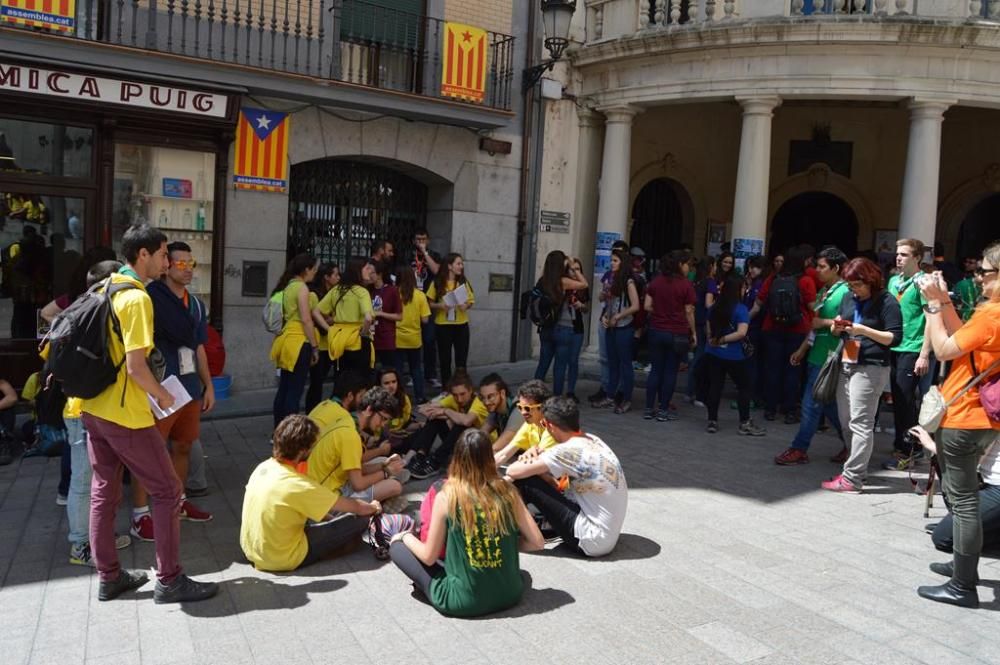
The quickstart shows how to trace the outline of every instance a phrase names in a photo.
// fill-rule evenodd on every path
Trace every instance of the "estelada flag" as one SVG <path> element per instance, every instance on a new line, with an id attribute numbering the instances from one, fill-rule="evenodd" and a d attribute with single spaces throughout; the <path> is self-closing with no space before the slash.
<path id="1" fill-rule="evenodd" d="M 8 23 L 14 25 L 46 29 L 57 32 L 73 32 L 75 25 L 75 0 L 0 0 L 0 23 Z"/>
<path id="2" fill-rule="evenodd" d="M 482 29 L 458 23 L 446 22 L 443 44 L 443 65 L 441 91 L 442 96 L 454 97 L 476 102 L 482 102 L 485 96 L 488 41 L 487 32 Z"/>
<path id="3" fill-rule="evenodd" d="M 238 189 L 244 189 L 277 192 L 286 192 L 288 185 L 288 147 L 290 127 L 290 114 L 243 106 L 240 111 L 237 129 L 234 174 L 234 186 Z"/>

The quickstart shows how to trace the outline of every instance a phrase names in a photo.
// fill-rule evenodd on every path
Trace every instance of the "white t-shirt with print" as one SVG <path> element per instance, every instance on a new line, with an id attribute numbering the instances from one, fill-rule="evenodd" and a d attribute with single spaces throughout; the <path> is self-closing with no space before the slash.
<path id="1" fill-rule="evenodd" d="M 599 437 L 589 434 L 572 438 L 543 452 L 539 458 L 546 463 L 553 477 L 569 476 L 570 482 L 565 494 L 566 498 L 578 504 L 581 509 L 575 524 L 574 533 L 584 553 L 590 556 L 602 556 L 613 550 L 617 542 L 626 516 L 628 501 L 627 485 L 619 460 L 610 448 Z"/>

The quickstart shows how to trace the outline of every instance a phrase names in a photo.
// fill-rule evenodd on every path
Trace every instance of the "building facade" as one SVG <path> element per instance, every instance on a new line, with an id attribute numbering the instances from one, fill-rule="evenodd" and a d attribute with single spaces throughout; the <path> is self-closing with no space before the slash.
<path id="1" fill-rule="evenodd" d="M 585 0 L 574 15 L 576 45 L 565 68 L 555 74 L 564 86 L 563 99 L 547 105 L 541 206 L 572 212 L 575 225 L 570 234 L 540 233 L 538 256 L 556 248 L 571 251 L 593 263 L 596 242 L 619 237 L 643 247 L 652 258 L 684 245 L 704 256 L 725 239 L 740 247 L 776 254 L 801 241 L 818 246 L 834 243 L 851 253 L 868 249 L 883 253 L 899 237 L 916 237 L 929 245 L 942 242 L 946 258 L 973 253 L 1000 235 L 1000 133 L 993 131 L 1000 119 L 1000 2 L 953 0 Z"/>
<path id="2" fill-rule="evenodd" d="M 59 28 L 59 21 L 0 21 L 0 250 L 5 251 L 0 356 L 4 374 L 18 384 L 37 362 L 38 308 L 73 287 L 74 270 L 90 249 L 116 245 L 127 225 L 144 220 L 191 244 L 198 264 L 192 289 L 209 303 L 211 323 L 221 332 L 229 353 L 226 369 L 237 390 L 271 386 L 275 372 L 267 356 L 271 338 L 260 321 L 263 303 L 291 255 L 304 250 L 341 265 L 352 255 L 367 255 L 374 239 L 387 237 L 404 253 L 417 227 L 428 228 L 435 251 L 462 253 L 478 297 L 472 324 L 496 332 L 472 337 L 471 364 L 510 353 L 522 174 L 521 70 L 524 66 L 528 7 L 481 0 L 313 0 L 268 2 L 224 0 L 195 3 L 112 3 L 78 0 L 71 27 Z M 288 114 L 286 191 L 256 191 L 233 188 L 237 154 L 234 139 L 241 108 Z M 483 99 L 459 99 L 441 92 L 448 21 L 486 29 Z M 3 0 L 6 16 L 39 19 L 33 0 Z"/>

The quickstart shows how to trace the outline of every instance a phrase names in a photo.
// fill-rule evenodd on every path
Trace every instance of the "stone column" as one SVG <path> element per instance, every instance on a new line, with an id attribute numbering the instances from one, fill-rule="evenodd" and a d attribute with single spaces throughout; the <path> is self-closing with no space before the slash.
<path id="1" fill-rule="evenodd" d="M 732 251 L 741 258 L 757 253 L 763 253 L 768 221 L 767 216 L 771 159 L 772 118 L 774 110 L 780 103 L 780 98 L 771 96 L 767 97 L 737 97 L 743 110 L 742 129 L 732 227 Z M 738 247 L 736 240 L 748 240 L 753 242 Z"/>
<path id="2" fill-rule="evenodd" d="M 593 285 L 594 302 L 591 319 L 591 330 L 599 330 L 600 307 L 596 300 L 600 290 L 599 281 L 609 262 L 610 244 L 615 240 L 627 238 L 629 214 L 629 185 L 631 170 L 631 137 L 633 120 L 640 110 L 627 104 L 601 109 L 605 117 L 605 133 L 600 175 L 599 198 L 597 209 L 597 231 L 595 244 Z M 596 339 L 592 336 L 588 350 L 597 352 Z"/>
<path id="3" fill-rule="evenodd" d="M 595 110 L 584 107 L 578 109 L 579 132 L 576 171 L 574 209 L 571 224 L 574 229 L 572 253 L 582 259 L 587 276 L 593 272 L 593 250 L 597 227 L 598 189 L 601 173 L 603 116 Z"/>
<path id="4" fill-rule="evenodd" d="M 944 112 L 957 102 L 953 100 L 927 100 L 914 98 L 910 103 L 910 128 L 902 196 L 898 237 L 919 239 L 930 248 L 935 240 L 938 203 L 942 125 Z"/>

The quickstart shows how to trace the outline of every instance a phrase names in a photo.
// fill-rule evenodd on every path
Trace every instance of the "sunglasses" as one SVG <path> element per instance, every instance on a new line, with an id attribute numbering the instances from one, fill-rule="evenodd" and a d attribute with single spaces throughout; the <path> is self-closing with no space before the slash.
<path id="1" fill-rule="evenodd" d="M 991 274 L 1000 272 L 1000 269 L 997 268 L 987 269 L 980 267 L 975 269 L 974 273 L 979 277 L 983 277 L 988 274 Z"/>
<path id="2" fill-rule="evenodd" d="M 177 268 L 181 270 L 194 269 L 198 265 L 197 261 L 192 259 L 191 261 L 185 260 L 178 260 L 172 261 L 172 266 Z"/>
<path id="3" fill-rule="evenodd" d="M 541 409 L 543 405 L 537 404 L 531 405 L 522 403 L 518 403 L 517 406 L 518 409 L 523 412 L 530 412 L 535 409 Z"/>

